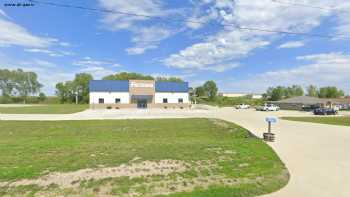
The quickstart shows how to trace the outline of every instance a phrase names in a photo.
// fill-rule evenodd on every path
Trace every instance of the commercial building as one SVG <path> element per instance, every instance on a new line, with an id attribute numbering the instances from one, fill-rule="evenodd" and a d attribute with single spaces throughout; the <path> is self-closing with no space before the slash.
<path id="1" fill-rule="evenodd" d="M 133 108 L 176 108 L 181 109 L 190 107 L 188 82 L 166 82 L 150 80 L 91 80 L 89 86 L 90 108 L 95 109 L 110 109 Z"/>
<path id="2" fill-rule="evenodd" d="M 328 98 L 320 98 L 305 96 L 300 96 L 296 97 L 290 98 L 284 100 L 269 102 L 278 105 L 281 109 L 294 110 L 300 110 L 306 107 L 330 107 L 337 106 L 343 109 L 349 109 L 350 107 L 350 99 L 348 98 L 340 98 L 336 99 Z"/>

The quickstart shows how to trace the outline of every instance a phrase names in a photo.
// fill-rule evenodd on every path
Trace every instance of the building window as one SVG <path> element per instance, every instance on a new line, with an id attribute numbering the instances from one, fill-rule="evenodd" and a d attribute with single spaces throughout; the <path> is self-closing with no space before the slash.
<path id="1" fill-rule="evenodd" d="M 121 102 L 121 99 L 120 98 L 116 98 L 115 101 L 116 105 L 117 104 Z"/>
<path id="2" fill-rule="evenodd" d="M 183 98 L 179 98 L 178 101 L 178 103 L 183 103 Z"/>
<path id="3" fill-rule="evenodd" d="M 99 104 L 104 104 L 104 99 L 103 98 L 99 98 Z"/>
<path id="4" fill-rule="evenodd" d="M 168 103 L 168 99 L 167 98 L 163 98 L 163 103 Z"/>

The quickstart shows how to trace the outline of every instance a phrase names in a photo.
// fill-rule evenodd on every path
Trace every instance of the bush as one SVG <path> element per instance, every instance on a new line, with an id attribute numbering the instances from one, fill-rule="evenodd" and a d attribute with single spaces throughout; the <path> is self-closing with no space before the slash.
<path id="1" fill-rule="evenodd" d="M 26 98 L 26 104 L 57 104 L 59 103 L 59 99 L 56 97 L 43 97 L 43 95 L 39 96 L 30 96 Z M 24 102 L 24 98 L 22 97 L 14 97 L 4 96 L 0 96 L 0 104 L 23 104 Z"/>

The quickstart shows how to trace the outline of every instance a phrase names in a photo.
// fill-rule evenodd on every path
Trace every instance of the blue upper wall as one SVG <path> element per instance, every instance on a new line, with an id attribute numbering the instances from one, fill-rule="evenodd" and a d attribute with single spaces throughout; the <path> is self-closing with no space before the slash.
<path id="1" fill-rule="evenodd" d="M 155 86 L 155 91 L 158 92 L 188 92 L 189 87 L 188 82 L 166 82 L 156 81 Z"/>
<path id="2" fill-rule="evenodd" d="M 129 92 L 129 81 L 127 80 L 91 80 L 89 84 L 89 91 L 92 92 Z M 156 81 L 155 84 L 155 92 L 188 92 L 189 86 L 187 82 L 166 82 Z"/>
<path id="3" fill-rule="evenodd" d="M 92 92 L 129 92 L 129 81 L 125 80 L 91 80 L 89 83 L 89 91 Z"/>

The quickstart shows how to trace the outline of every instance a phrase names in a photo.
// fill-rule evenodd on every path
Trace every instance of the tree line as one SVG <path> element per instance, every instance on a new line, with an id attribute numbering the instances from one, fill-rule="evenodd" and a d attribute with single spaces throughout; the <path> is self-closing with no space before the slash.
<path id="1" fill-rule="evenodd" d="M 2 103 L 11 102 L 12 98 L 16 97 L 16 101 L 26 103 L 29 96 L 38 95 L 39 93 L 38 100 L 44 100 L 46 96 L 39 90 L 44 86 L 38 82 L 38 75 L 34 72 L 26 72 L 21 69 L 13 70 L 4 69 L 0 69 L 0 89 L 2 97 Z"/>
<path id="2" fill-rule="evenodd" d="M 276 101 L 293 97 L 306 95 L 307 96 L 322 98 L 336 98 L 343 97 L 345 94 L 343 90 L 339 89 L 336 87 L 330 86 L 318 88 L 318 87 L 313 85 L 309 85 L 306 89 L 306 93 L 303 88 L 304 87 L 302 87 L 298 85 L 294 85 L 287 87 L 283 86 L 271 87 L 267 89 L 266 93 L 263 94 L 263 96 L 266 100 L 275 101 Z"/>
<path id="3" fill-rule="evenodd" d="M 75 74 L 75 78 L 71 81 L 61 82 L 56 85 L 56 95 L 61 103 L 89 103 L 89 81 L 94 79 L 91 74 L 83 73 Z M 139 73 L 129 72 L 122 72 L 110 75 L 101 78 L 104 80 L 154 80 L 158 81 L 179 82 L 183 82 L 183 80 L 179 78 L 175 77 L 154 77 L 150 75 L 144 75 Z"/>
<path id="4" fill-rule="evenodd" d="M 0 69 L 0 91 L 2 96 L 0 100 L 1 103 L 13 102 L 15 97 L 15 102 L 21 102 L 26 103 L 30 95 L 31 96 L 35 96 L 36 101 L 44 101 L 46 98 L 45 94 L 40 91 L 43 85 L 39 83 L 37 74 L 34 72 L 27 72 L 20 69 L 14 70 Z M 288 87 L 282 86 L 272 87 L 268 88 L 266 92 L 263 96 L 265 100 L 275 101 L 292 97 L 305 95 L 314 97 L 325 98 L 337 98 L 342 97 L 345 95 L 343 90 L 330 86 L 319 88 L 313 85 L 308 86 L 305 92 L 303 87 L 297 85 L 287 86 Z M 89 99 L 89 81 L 94 79 L 91 74 L 83 73 L 75 74 L 74 80 L 57 83 L 55 87 L 56 89 L 55 93 L 60 103 L 88 103 Z M 183 82 L 182 78 L 174 77 L 154 77 L 150 75 L 145 75 L 133 72 L 121 72 L 103 77 L 103 80 L 150 80 L 176 82 Z M 217 98 L 218 88 L 215 82 L 211 80 L 212 81 L 207 81 L 202 85 L 195 88 L 190 88 L 190 94 L 192 98 L 201 98 L 210 101 L 215 101 Z"/>

